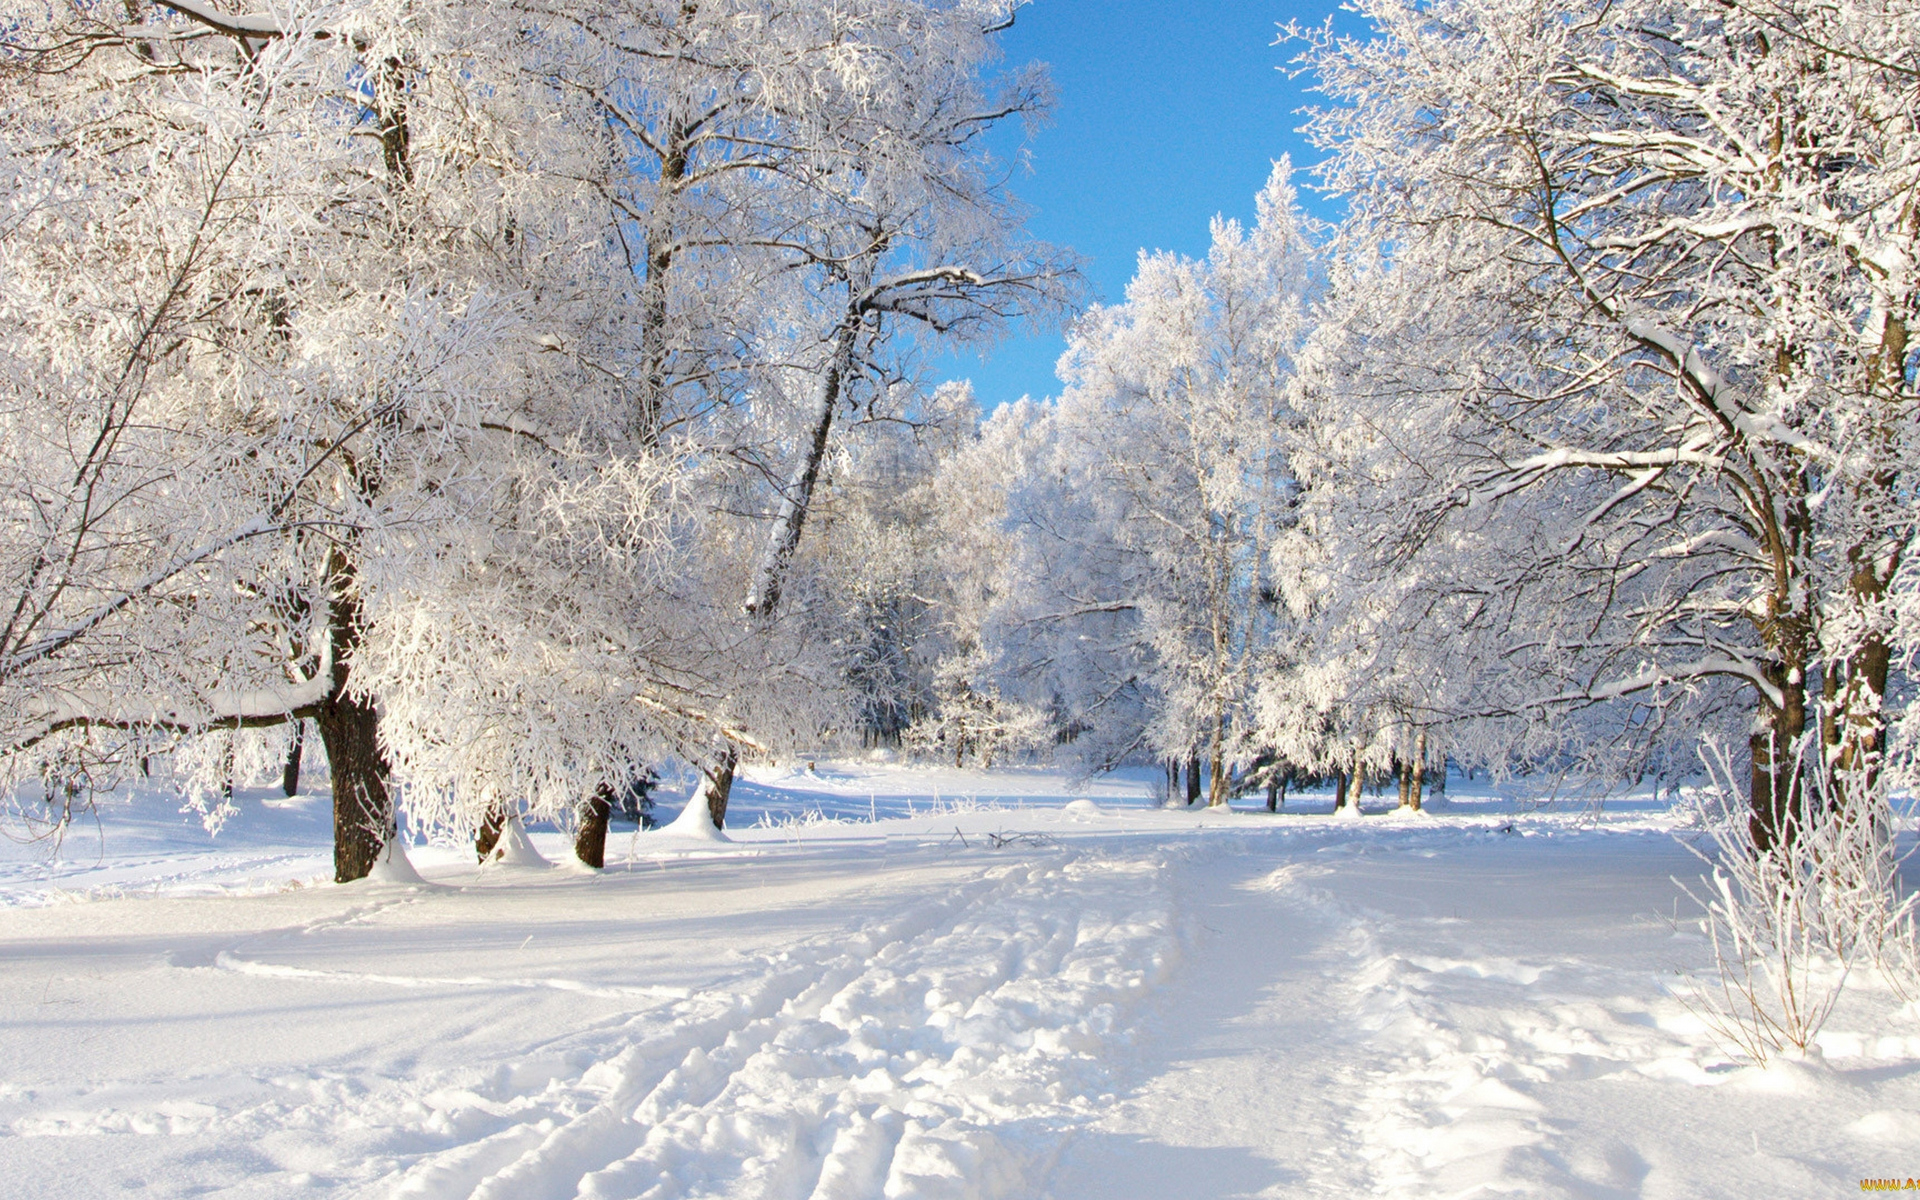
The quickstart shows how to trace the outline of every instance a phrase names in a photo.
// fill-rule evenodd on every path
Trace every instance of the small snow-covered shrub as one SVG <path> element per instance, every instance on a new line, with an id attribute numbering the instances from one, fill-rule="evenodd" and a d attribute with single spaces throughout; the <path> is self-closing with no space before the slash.
<path id="1" fill-rule="evenodd" d="M 1730 757 L 1718 749 L 1707 753 L 1713 783 L 1688 793 L 1700 827 L 1711 839 L 1711 854 L 1692 847 L 1710 866 L 1703 893 L 1681 886 L 1703 908 L 1719 980 L 1699 987 L 1691 1003 L 1719 1040 L 1760 1063 L 1780 1052 L 1807 1054 L 1857 968 L 1874 968 L 1902 995 L 1912 995 L 1916 971 L 1915 915 L 1920 896 L 1900 894 L 1899 861 L 1884 803 L 1851 802 L 1818 771 L 1802 772 L 1807 784 L 1785 827 L 1786 835 L 1764 851 L 1756 845 L 1741 791 L 1734 786 Z"/>

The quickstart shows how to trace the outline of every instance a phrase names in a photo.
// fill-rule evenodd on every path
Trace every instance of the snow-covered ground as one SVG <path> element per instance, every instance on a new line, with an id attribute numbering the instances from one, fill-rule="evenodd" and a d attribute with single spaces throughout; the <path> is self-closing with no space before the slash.
<path id="1" fill-rule="evenodd" d="M 1147 772 L 1087 782 L 1045 771 L 974 772 L 826 762 L 755 773 L 737 788 L 727 841 L 671 830 L 615 834 L 605 873 L 536 864 L 475 868 L 460 846 L 411 848 L 426 883 L 329 885 L 325 800 L 250 793 L 216 840 L 156 794 L 105 805 L 99 828 L 76 829 L 57 864 L 30 846 L 0 852 L 0 1196 L 739 1197 L 1225 1197 L 1248 1196 L 1808 1197 L 1860 1193 L 1860 1180 L 1920 1175 L 1920 1009 L 1860 979 L 1823 1037 L 1824 1061 L 1754 1068 L 1731 1061 L 1677 995 L 1709 953 L 1672 878 L 1699 874 L 1656 801 L 1536 807 L 1455 782 L 1449 802 L 1427 815 L 1330 818 L 1324 796 L 1292 800 L 1285 814 L 1158 811 Z M 565 862 L 561 835 L 534 830 L 537 850 Z"/>

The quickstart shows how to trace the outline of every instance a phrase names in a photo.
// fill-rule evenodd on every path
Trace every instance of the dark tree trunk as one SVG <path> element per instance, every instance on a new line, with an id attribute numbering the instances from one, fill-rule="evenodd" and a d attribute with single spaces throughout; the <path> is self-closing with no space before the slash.
<path id="1" fill-rule="evenodd" d="M 504 806 L 494 805 L 489 808 L 476 834 L 475 846 L 478 862 L 486 863 L 495 850 L 504 831 L 509 815 L 508 810 Z"/>
<path id="2" fill-rule="evenodd" d="M 1399 807 L 1404 809 L 1414 807 L 1412 796 L 1413 784 L 1412 779 L 1415 769 L 1412 763 L 1402 760 L 1396 760 L 1394 764 L 1398 790 Z"/>
<path id="3" fill-rule="evenodd" d="M 1347 775 L 1344 771 L 1336 770 L 1334 774 L 1335 788 L 1335 812 L 1339 811 L 1347 806 L 1349 799 L 1349 780 Z"/>
<path id="4" fill-rule="evenodd" d="M 579 824 L 575 841 L 575 853 L 580 862 L 595 869 L 604 869 L 605 848 L 612 808 L 611 788 L 603 784 L 592 796 L 581 804 L 579 811 Z"/>
<path id="5" fill-rule="evenodd" d="M 292 797 L 298 792 L 303 752 L 305 721 L 297 719 L 292 724 L 291 742 L 283 768 L 282 788 L 285 796 Z"/>
<path id="6" fill-rule="evenodd" d="M 704 800 L 711 820 L 715 828 L 723 830 L 731 787 L 738 761 L 738 752 L 730 743 L 719 756 L 712 769 L 702 768 L 703 785 L 696 801 Z"/>
<path id="7" fill-rule="evenodd" d="M 344 883 L 367 877 L 394 832 L 394 813 L 386 784 L 387 766 L 378 743 L 378 716 L 370 704 L 356 697 L 337 695 L 322 705 L 315 720 L 329 759 L 333 791 L 336 882 Z"/>
<path id="8" fill-rule="evenodd" d="M 1801 739 L 1806 727 L 1804 683 L 1789 683 L 1788 668 L 1769 663 L 1764 669 L 1785 703 L 1777 707 L 1763 697 L 1759 702 L 1759 718 L 1749 743 L 1751 764 L 1749 830 L 1756 850 L 1763 853 L 1794 837 L 1804 800 L 1800 753 Z"/>
<path id="9" fill-rule="evenodd" d="M 350 664 L 362 626 L 361 604 L 353 591 L 353 570 L 344 553 L 335 550 L 330 562 L 329 632 L 332 656 L 332 688 L 314 716 L 329 762 L 333 795 L 336 882 L 349 882 L 367 877 L 395 831 L 395 814 L 387 783 L 389 767 L 379 743 L 377 710 L 369 699 L 351 694 L 348 684 Z"/>
<path id="10" fill-rule="evenodd" d="M 1185 769 L 1186 773 L 1185 802 L 1190 807 L 1197 803 L 1201 794 L 1202 770 L 1199 754 L 1192 754 L 1187 760 Z"/>

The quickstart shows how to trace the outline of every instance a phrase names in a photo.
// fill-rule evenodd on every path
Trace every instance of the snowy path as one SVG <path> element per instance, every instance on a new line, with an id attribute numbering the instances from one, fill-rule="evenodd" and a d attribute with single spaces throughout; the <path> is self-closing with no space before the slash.
<path id="1" fill-rule="evenodd" d="M 27 905 L 0 909 L 0 1196 L 463 1197 L 1101 1198 L 1295 1196 L 1752 1197 L 1857 1194 L 1859 1178 L 1920 1174 L 1920 1011 L 1870 1004 L 1835 1018 L 1825 1067 L 1737 1068 L 1666 988 L 1672 969 L 1702 962 L 1698 937 L 1659 918 L 1691 862 L 1659 821 L 1628 812 L 1604 821 L 1481 814 L 1365 820 L 1151 812 L 1120 793 L 1069 805 L 1070 788 L 1021 810 L 968 804 L 891 818 L 855 777 L 792 800 L 792 813 L 867 809 L 879 822 L 793 821 L 724 843 L 625 838 L 632 864 L 595 876 L 562 868 L 473 870 L 449 851 L 419 855 L 431 886 L 265 887 L 253 863 L 293 852 L 264 836 L 217 863 L 203 848 L 171 856 L 150 840 L 98 868 L 134 897 L 58 904 L 28 881 L 6 886 Z M 996 848 L 985 835 L 1014 830 L 1043 835 Z"/>
<path id="2" fill-rule="evenodd" d="M 1893 1176 L 1920 1146 L 1920 1049 L 1912 1014 L 1868 1056 L 1849 1035 L 1833 1030 L 1834 1069 L 1777 1064 L 1765 1070 L 1736 1067 L 1716 1054 L 1687 1007 L 1650 984 L 1680 963 L 1697 961 L 1698 938 L 1659 919 L 1648 899 L 1677 894 L 1669 877 L 1692 872 L 1691 858 L 1669 840 L 1574 834 L 1550 851 L 1500 834 L 1415 833 L 1404 838 L 1283 847 L 1251 840 L 1190 867 L 1176 881 L 1192 947 L 1168 1009 L 1142 1039 L 1154 1049 L 1139 1085 L 1073 1143 L 1046 1192 L 1054 1200 L 1129 1199 L 1191 1194 L 1191 1180 L 1206 1177 L 1210 1196 L 1814 1197 L 1858 1194 L 1858 1179 Z"/>

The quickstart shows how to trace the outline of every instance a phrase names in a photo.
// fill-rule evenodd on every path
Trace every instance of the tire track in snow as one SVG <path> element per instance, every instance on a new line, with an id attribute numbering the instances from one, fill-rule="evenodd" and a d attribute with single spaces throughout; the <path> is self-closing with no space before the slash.
<path id="1" fill-rule="evenodd" d="M 1106 1073 L 1097 1056 L 1127 1036 L 1125 1016 L 1171 966 L 1170 902 L 1161 861 L 1063 855 L 990 870 L 952 895 L 838 939 L 818 939 L 762 960 L 759 983 L 736 992 L 705 992 L 673 1005 L 666 1028 L 624 1047 L 583 1074 L 568 1095 L 476 1140 L 421 1159 L 385 1193 L 393 1196 L 499 1198 L 781 1196 L 810 1200 L 906 1195 L 968 1198 L 1022 1195 L 1056 1150 L 1062 1126 L 1093 1112 Z"/>

